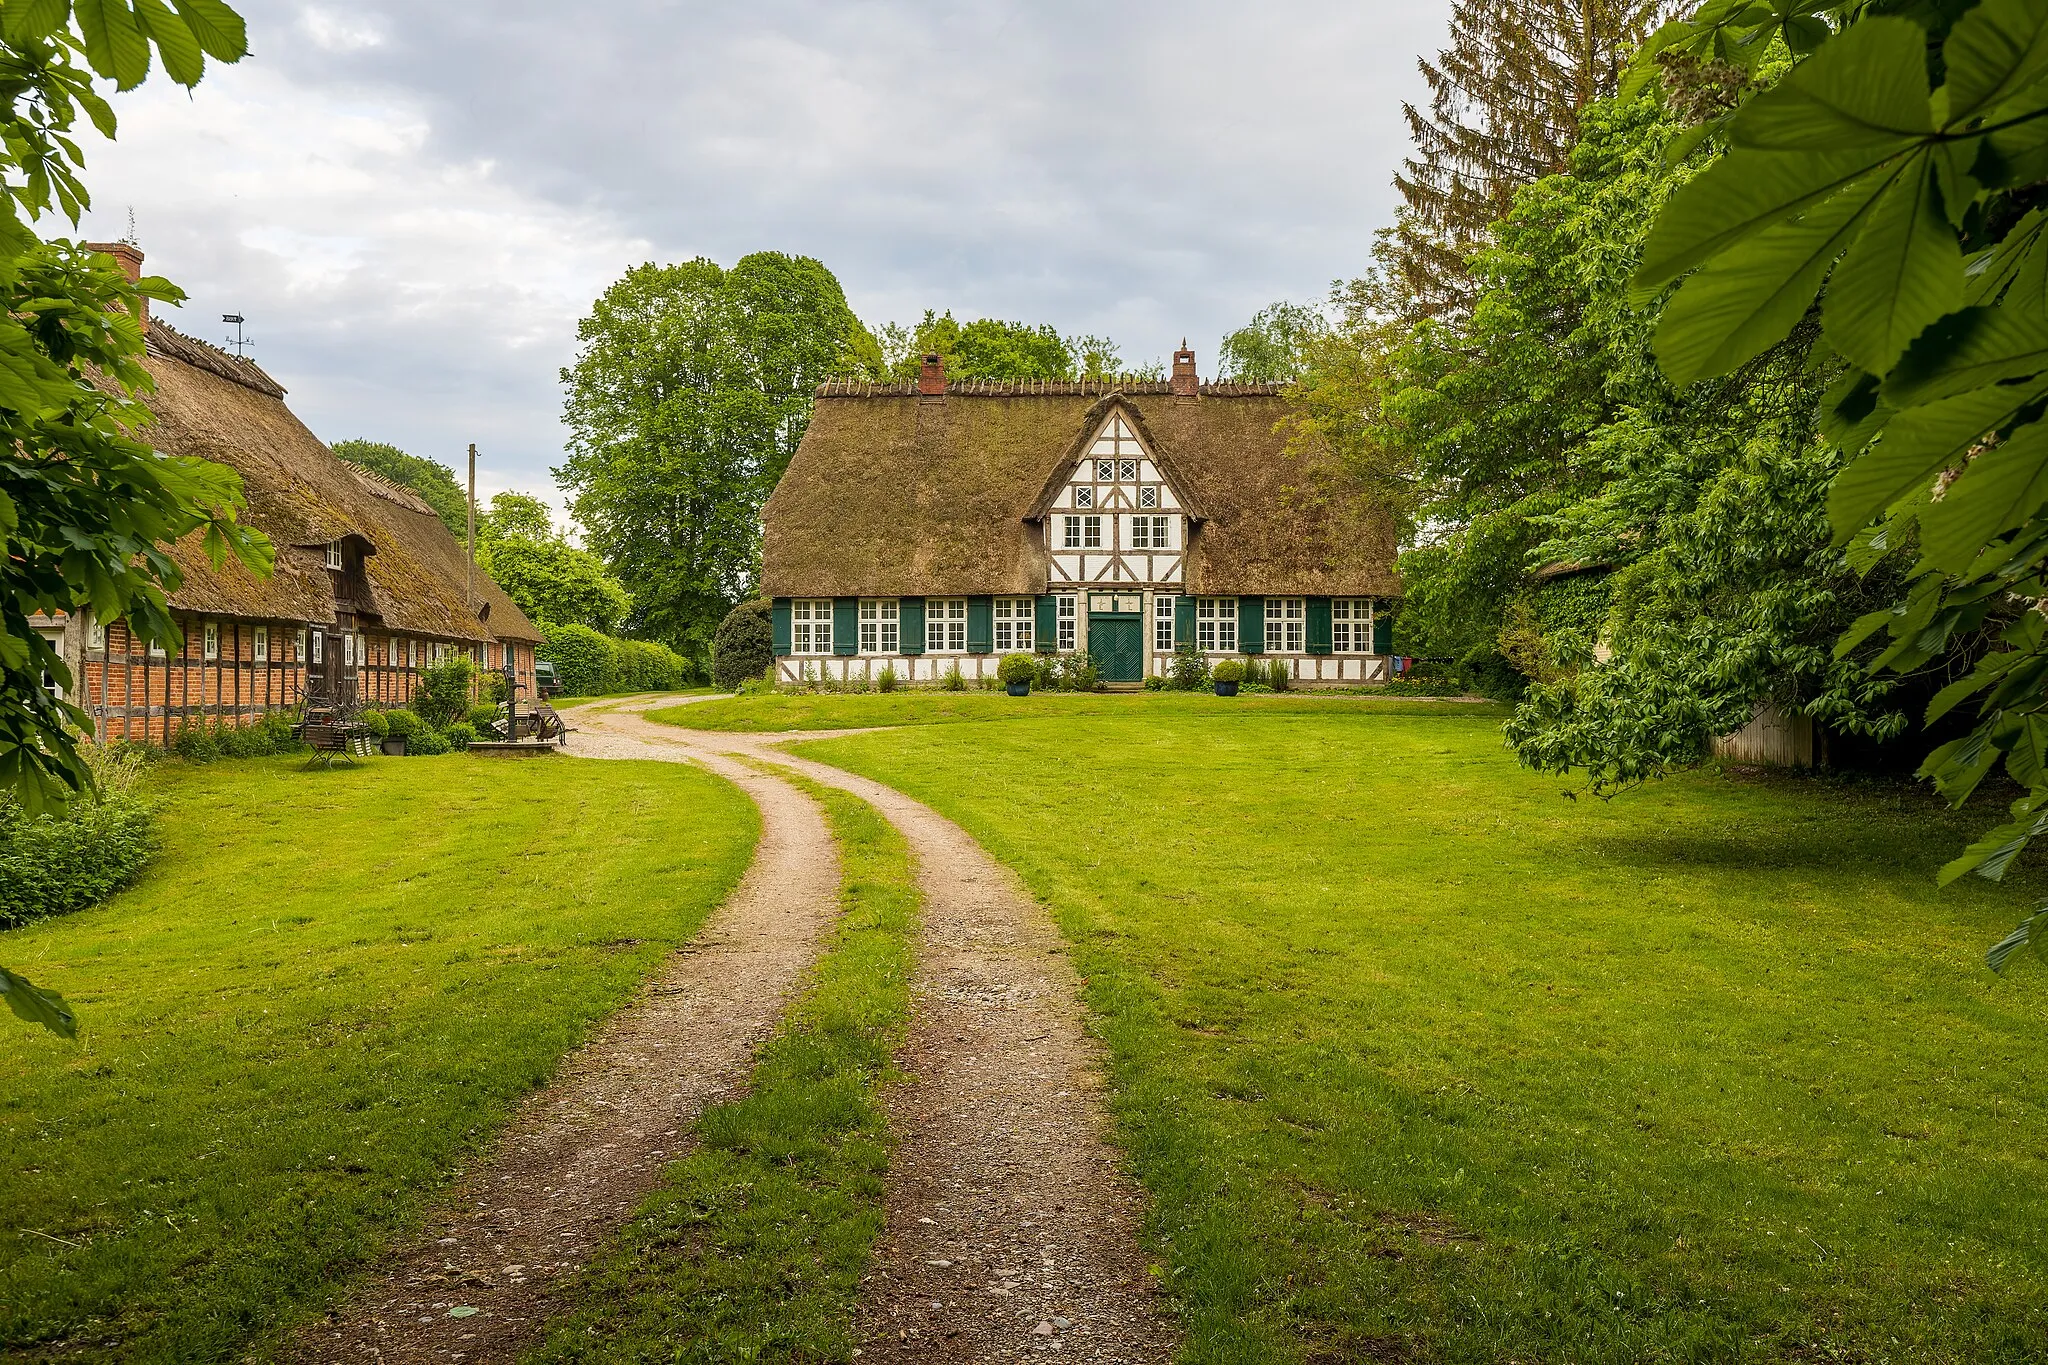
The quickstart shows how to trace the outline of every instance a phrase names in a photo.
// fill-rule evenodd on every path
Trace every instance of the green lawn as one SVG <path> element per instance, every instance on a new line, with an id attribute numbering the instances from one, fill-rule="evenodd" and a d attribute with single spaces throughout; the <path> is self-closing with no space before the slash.
<path id="1" fill-rule="evenodd" d="M 1143 715 L 1163 720 L 1274 711 L 1352 714 L 1360 707 L 1372 707 L 1376 714 L 1430 714 L 1449 706 L 1471 709 L 1471 703 L 1351 695 L 1321 696 L 1302 692 L 1219 698 L 1209 693 L 1164 692 L 1128 694 L 1040 693 L 1014 699 L 1001 692 L 916 690 L 883 694 L 772 694 L 691 704 L 647 712 L 650 719 L 684 727 L 732 732 L 776 732 L 800 730 Z"/>
<path id="2" fill-rule="evenodd" d="M 707 1110 L 697 1126 L 699 1148 L 667 1170 L 662 1186 L 565 1295 L 577 1305 L 528 1358 L 535 1362 L 850 1361 L 854 1311 L 873 1244 L 883 1227 L 883 1180 L 889 1150 L 880 1090 L 906 1025 L 917 897 L 908 846 L 880 814 L 860 799 L 794 778 L 824 804 L 843 857 L 839 923 L 785 1023 L 764 1049 L 747 1098 Z"/>
<path id="3" fill-rule="evenodd" d="M 294 759 L 166 769 L 165 853 L 137 887 L 96 909 L 0 935 L 0 959 L 67 995 L 82 1019 L 78 1046 L 22 1025 L 0 1029 L 0 1210 L 0 1347 L 66 1339 L 86 1357 L 162 1362 L 231 1359 L 329 1294 L 340 1276 L 422 1215 L 424 1206 L 532 1086 L 696 927 L 745 869 L 759 825 L 753 806 L 728 785 L 687 766 L 649 763 L 491 763 L 454 755 L 307 774 Z"/>
<path id="4" fill-rule="evenodd" d="M 1603 805 L 1518 769 L 1499 743 L 1498 714 L 1475 707 L 1112 698 L 1058 700 L 1042 720 L 919 728 L 801 744 L 798 750 L 889 782 L 958 819 L 1048 901 L 1072 942 L 1112 1061 L 1120 1132 L 1153 1199 L 1152 1232 L 1189 1331 L 1189 1361 L 2035 1361 L 2047 1359 L 2048 1066 L 2041 1041 L 2048 973 L 2029 957 L 2003 980 L 1982 969 L 1982 950 L 2010 927 L 2029 888 L 1965 884 L 1936 895 L 1932 875 L 1974 825 L 1902 789 L 1690 775 Z M 766 729 L 812 698 L 757 705 Z M 886 699 L 816 698 L 822 712 Z"/>

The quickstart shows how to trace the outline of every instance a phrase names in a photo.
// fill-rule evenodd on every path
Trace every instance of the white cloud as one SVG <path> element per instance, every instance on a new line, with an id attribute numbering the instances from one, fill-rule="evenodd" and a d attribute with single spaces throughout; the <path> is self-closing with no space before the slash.
<path id="1" fill-rule="evenodd" d="M 1214 0 L 1122 7 L 982 0 L 939 10 L 905 1 L 764 0 L 744 7 L 678 6 L 659 0 L 567 7 L 549 0 L 362 1 L 347 8 L 257 0 L 248 5 L 254 56 L 185 92 L 151 86 L 123 100 L 120 144 L 95 151 L 89 180 L 101 205 L 87 235 L 120 235 L 131 204 L 151 267 L 179 281 L 194 297 L 176 326 L 218 340 L 220 312 L 247 313 L 255 358 L 291 389 L 293 406 L 320 435 L 382 438 L 458 467 L 467 442 L 479 443 L 482 487 L 544 490 L 561 448 L 557 370 L 573 357 L 575 323 L 604 286 L 635 261 L 777 249 L 819 256 L 870 321 L 913 318 L 927 306 L 1112 335 L 1135 362 L 1164 356 L 1185 333 L 1207 361 L 1219 336 L 1275 297 L 1308 298 L 1364 265 L 1373 232 L 1392 212 L 1391 174 L 1407 145 L 1398 101 L 1415 94 L 1414 55 L 1439 41 L 1448 4 L 1337 6 L 1274 0 L 1252 12 Z"/>

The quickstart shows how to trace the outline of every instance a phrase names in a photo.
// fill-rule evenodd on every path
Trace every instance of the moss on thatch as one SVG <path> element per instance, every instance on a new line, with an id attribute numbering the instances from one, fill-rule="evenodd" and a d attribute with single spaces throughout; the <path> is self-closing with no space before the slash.
<path id="1" fill-rule="evenodd" d="M 1049 490 L 1058 486 L 1113 403 L 1124 405 L 1196 519 L 1187 562 L 1187 590 L 1215 594 L 1399 595 L 1393 519 L 1369 505 L 1336 459 L 1290 454 L 1277 427 L 1288 407 L 1277 385 L 1203 385 L 1198 399 L 1176 397 L 1167 383 L 1086 381 L 951 384 L 943 401 L 920 399 L 911 385 L 832 384 L 822 387 L 807 435 L 764 511 L 764 589 L 771 596 L 905 596 L 1043 592 L 1047 569 L 1041 525 Z"/>

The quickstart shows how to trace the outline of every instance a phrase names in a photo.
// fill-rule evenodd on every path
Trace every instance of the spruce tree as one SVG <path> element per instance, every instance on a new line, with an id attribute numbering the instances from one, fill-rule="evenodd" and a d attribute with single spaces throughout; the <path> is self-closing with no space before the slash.
<path id="1" fill-rule="evenodd" d="M 1394 230 L 1380 244 L 1386 268 L 1403 291 L 1413 315 L 1436 316 L 1461 310 L 1470 288 L 1466 260 L 1519 186 L 1565 169 L 1583 107 L 1617 87 L 1623 67 L 1644 37 L 1675 7 L 1670 0 L 1456 0 L 1451 21 L 1451 42 L 1434 61 L 1418 60 L 1431 94 L 1427 111 L 1403 104 L 1417 149 L 1395 181 L 1404 199 Z"/>

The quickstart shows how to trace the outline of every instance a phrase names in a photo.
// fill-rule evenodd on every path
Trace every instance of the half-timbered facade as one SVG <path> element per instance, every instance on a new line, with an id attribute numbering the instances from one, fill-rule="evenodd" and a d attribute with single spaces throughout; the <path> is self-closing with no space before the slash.
<path id="1" fill-rule="evenodd" d="M 309 692 L 395 706 L 411 699 L 421 670 L 456 653 L 498 670 L 509 657 L 530 696 L 538 631 L 482 570 L 470 577 L 465 550 L 428 505 L 414 494 L 335 456 L 285 407 L 285 390 L 253 363 L 183 335 L 145 315 L 146 364 L 157 385 L 143 400 L 157 417 L 146 436 L 159 450 L 222 462 L 240 473 L 248 503 L 243 519 L 268 534 L 277 551 L 274 574 L 262 579 L 233 562 L 215 567 L 195 534 L 168 548 L 183 577 L 168 603 L 184 633 L 183 648 L 169 649 L 132 638 L 122 621 L 101 621 L 87 611 L 37 624 L 57 644 L 74 678 L 74 700 L 93 717 L 98 737 L 170 743 L 181 729 L 212 724 L 240 725 L 302 702 Z M 128 243 L 99 246 L 138 277 L 143 255 Z"/>
<path id="2" fill-rule="evenodd" d="M 1390 608 L 1399 595 L 1392 521 L 1368 503 L 1335 460 L 1288 450 L 1281 385 L 1199 383 L 1191 351 L 1180 350 L 1170 382 L 947 383 L 933 355 L 915 385 L 829 384 L 820 388 L 812 424 L 764 512 L 764 587 L 770 596 L 778 679 L 875 677 L 885 666 L 907 681 L 990 677 L 1002 654 L 1090 652 L 1106 681 L 1129 684 L 1166 671 L 1177 648 L 1190 644 L 1211 660 L 1252 656 L 1279 661 L 1303 685 L 1373 682 L 1388 677 Z"/>

